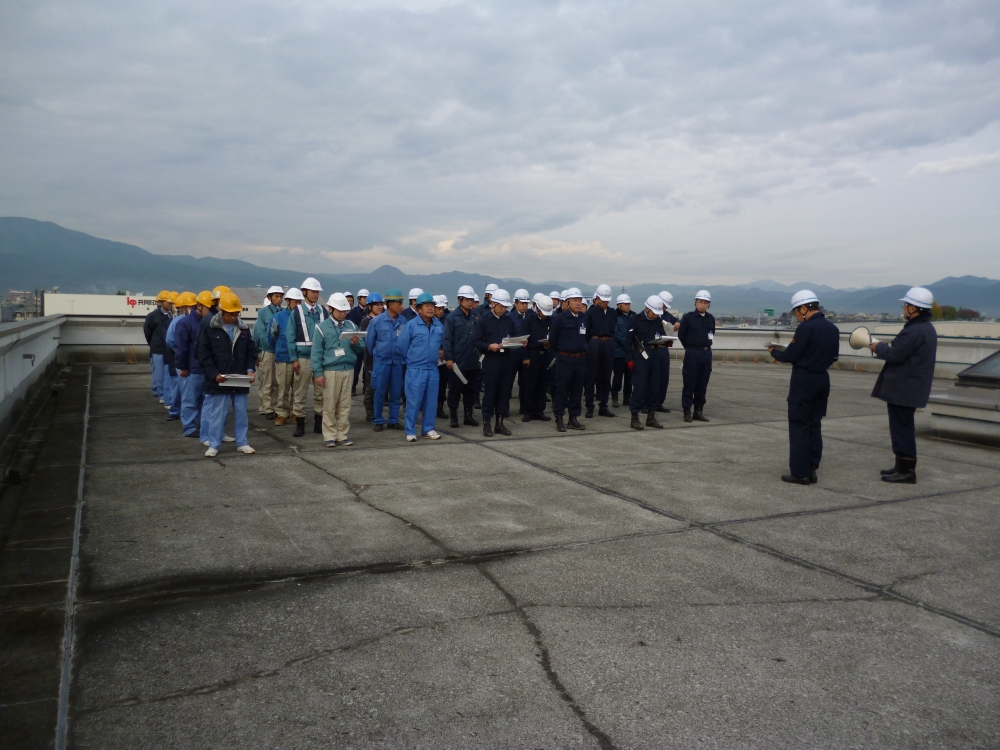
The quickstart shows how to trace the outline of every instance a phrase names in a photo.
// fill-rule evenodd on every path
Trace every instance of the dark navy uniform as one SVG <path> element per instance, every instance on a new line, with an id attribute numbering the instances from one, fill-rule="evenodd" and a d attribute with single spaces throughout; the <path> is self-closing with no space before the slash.
<path id="1" fill-rule="evenodd" d="M 661 360 L 659 378 L 659 390 L 657 396 L 657 410 L 662 411 L 666 411 L 665 402 L 669 383 L 670 369 L 670 347 L 673 342 L 669 342 L 657 350 Z M 672 335 L 673 325 L 680 321 L 667 310 L 660 316 L 662 321 L 668 323 L 663 332 L 671 332 L 667 335 Z"/>
<path id="2" fill-rule="evenodd" d="M 550 341 L 556 357 L 555 376 L 555 392 L 553 410 L 556 417 L 562 417 L 568 408 L 569 417 L 578 417 L 582 412 L 582 397 L 586 374 L 587 334 L 586 319 L 584 315 L 568 311 L 553 317 L 550 327 Z"/>
<path id="3" fill-rule="evenodd" d="M 793 365 L 787 400 L 788 411 L 790 454 L 789 465 L 791 475 L 800 478 L 809 478 L 819 465 L 822 455 L 821 419 L 826 415 L 830 386 L 828 369 L 839 357 L 839 329 L 820 313 L 816 313 L 797 327 L 792 341 L 784 351 L 772 350 L 772 356 L 775 360 Z"/>
<path id="4" fill-rule="evenodd" d="M 406 323 L 418 316 L 417 311 L 412 307 L 407 307 L 402 310 L 400 314 L 403 318 Z"/>
<path id="5" fill-rule="evenodd" d="M 529 338 L 526 352 L 528 363 L 522 371 L 522 397 L 524 405 L 524 414 L 526 419 L 531 418 L 538 419 L 542 418 L 546 403 L 546 394 L 549 377 L 549 367 L 552 357 L 551 350 L 547 347 L 552 316 L 542 317 L 530 310 L 527 315 L 527 331 Z"/>
<path id="6" fill-rule="evenodd" d="M 444 319 L 444 333 L 442 344 L 444 351 L 444 359 L 453 361 L 459 368 L 467 382 L 463 384 L 453 370 L 449 372 L 447 401 L 449 410 L 457 411 L 460 400 L 464 401 L 465 418 L 471 423 L 474 402 L 478 393 L 477 386 L 480 380 L 481 367 L 478 350 L 472 344 L 480 317 L 475 307 L 467 313 L 459 306 Z"/>
<path id="7" fill-rule="evenodd" d="M 685 350 L 682 371 L 683 384 L 682 397 L 682 406 L 686 413 L 693 405 L 697 409 L 706 403 L 706 392 L 712 369 L 712 346 L 716 325 L 714 316 L 707 312 L 703 314 L 696 311 L 690 311 L 681 318 L 678 337 Z"/>
<path id="8" fill-rule="evenodd" d="M 632 371 L 627 364 L 632 361 L 632 346 L 629 332 L 636 313 L 631 311 L 627 313 L 617 310 L 616 326 L 614 337 L 614 347 L 615 357 L 613 367 L 613 379 L 611 388 L 612 398 L 617 400 L 618 392 L 622 393 L 622 406 L 629 406 L 632 392 Z"/>
<path id="9" fill-rule="evenodd" d="M 629 407 L 632 415 L 637 415 L 645 408 L 651 415 L 655 414 L 662 360 L 659 354 L 660 346 L 650 345 L 663 335 L 662 323 L 659 316 L 649 319 L 644 308 L 642 312 L 636 314 L 632 317 L 629 334 L 632 349 L 633 367 L 632 382 L 633 388 Z"/>
<path id="10" fill-rule="evenodd" d="M 524 414 L 524 400 L 525 380 L 523 359 L 526 359 L 526 352 L 522 351 L 512 353 L 512 375 L 510 379 L 510 387 L 511 395 L 515 379 L 519 389 L 519 414 Z M 514 336 L 529 335 L 527 316 L 535 314 L 530 308 L 521 314 L 515 307 L 506 314 L 512 319 L 514 326 Z"/>
<path id="11" fill-rule="evenodd" d="M 587 353 L 586 406 L 589 413 L 595 406 L 595 388 L 600 408 L 607 410 L 615 355 L 614 340 L 615 328 L 618 316 L 617 310 L 609 304 L 606 309 L 602 309 L 596 302 L 584 314 L 587 326 Z"/>
<path id="12" fill-rule="evenodd" d="M 482 373 L 483 392 L 481 407 L 484 424 L 488 424 L 490 419 L 495 415 L 506 418 L 509 414 L 510 379 L 512 375 L 512 354 L 510 350 L 491 351 L 488 347 L 492 344 L 500 344 L 503 339 L 514 335 L 514 322 L 507 313 L 499 318 L 491 311 L 478 321 L 473 338 L 473 346 L 483 354 Z"/>

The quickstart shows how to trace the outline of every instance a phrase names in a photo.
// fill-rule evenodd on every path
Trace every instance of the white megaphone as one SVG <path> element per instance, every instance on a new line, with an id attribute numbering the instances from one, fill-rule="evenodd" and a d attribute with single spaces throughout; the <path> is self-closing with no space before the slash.
<path id="1" fill-rule="evenodd" d="M 862 326 L 854 330 L 851 334 L 849 339 L 849 343 L 852 348 L 858 350 L 868 348 L 871 343 L 877 343 L 878 339 L 873 338 L 867 328 Z"/>

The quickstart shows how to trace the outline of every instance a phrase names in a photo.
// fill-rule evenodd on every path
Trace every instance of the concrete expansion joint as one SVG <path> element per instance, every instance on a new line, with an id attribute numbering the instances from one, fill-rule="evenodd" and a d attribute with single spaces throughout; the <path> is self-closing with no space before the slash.
<path id="1" fill-rule="evenodd" d="M 553 604 L 529 602 L 521 605 L 523 609 L 557 609 L 599 611 L 664 610 L 712 608 L 735 608 L 779 605 L 866 602 L 874 602 L 884 598 L 875 594 L 865 596 L 849 597 L 812 597 L 739 601 L 703 602 L 669 602 L 626 604 Z"/>

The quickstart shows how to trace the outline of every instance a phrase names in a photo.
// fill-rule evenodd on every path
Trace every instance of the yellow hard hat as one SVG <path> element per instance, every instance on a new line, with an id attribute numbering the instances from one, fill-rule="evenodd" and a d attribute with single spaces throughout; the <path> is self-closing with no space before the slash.
<path id="1" fill-rule="evenodd" d="M 214 301 L 220 299 L 223 294 L 230 293 L 231 289 L 226 286 L 221 285 L 215 287 L 212 291 L 212 297 Z"/>
<path id="2" fill-rule="evenodd" d="M 163 289 L 156 297 L 157 302 L 165 301 L 169 301 L 170 297 L 170 291 Z"/>
<path id="3" fill-rule="evenodd" d="M 206 290 L 199 293 L 196 299 L 197 303 L 204 305 L 206 307 L 211 307 L 213 301 L 213 297 L 212 292 Z"/>
<path id="4" fill-rule="evenodd" d="M 180 295 L 176 304 L 182 307 L 191 307 L 195 305 L 197 301 L 193 292 L 185 291 Z"/>
<path id="5" fill-rule="evenodd" d="M 230 291 L 222 294 L 219 305 L 220 309 L 225 312 L 234 313 L 242 312 L 242 304 L 238 296 Z"/>
<path id="6" fill-rule="evenodd" d="M 173 291 L 168 292 L 167 300 L 171 302 L 172 304 L 176 304 L 179 294 Z"/>

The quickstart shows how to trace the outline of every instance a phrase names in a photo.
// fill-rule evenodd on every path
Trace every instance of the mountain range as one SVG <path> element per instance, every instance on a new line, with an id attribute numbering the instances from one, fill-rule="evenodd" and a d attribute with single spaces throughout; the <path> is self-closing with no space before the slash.
<path id="1" fill-rule="evenodd" d="M 113 294 L 120 291 L 154 293 L 162 288 L 197 290 L 223 284 L 233 287 L 298 285 L 304 275 L 314 275 L 327 291 L 366 288 L 373 290 L 420 288 L 452 297 L 461 284 L 470 284 L 480 293 L 488 283 L 497 283 L 512 293 L 519 287 L 546 293 L 575 286 L 590 294 L 600 281 L 556 280 L 536 282 L 457 271 L 429 274 L 408 274 L 388 264 L 367 273 L 332 274 L 266 268 L 238 260 L 154 254 L 133 245 L 98 238 L 51 223 L 18 217 L 0 217 L 0 289 L 51 289 L 58 286 L 61 292 Z M 779 312 L 787 309 L 791 293 L 806 287 L 816 292 L 825 308 L 843 313 L 897 313 L 908 285 L 842 289 L 807 281 L 787 285 L 768 279 L 737 285 L 708 285 L 713 295 L 713 312 L 730 315 L 751 315 L 772 307 Z M 971 308 L 989 317 L 1000 317 L 1000 280 L 965 275 L 927 283 L 939 304 Z M 626 290 L 634 300 L 641 300 L 665 288 L 675 295 L 674 307 L 686 309 L 695 292 L 704 285 L 679 285 L 666 282 L 630 284 Z"/>

